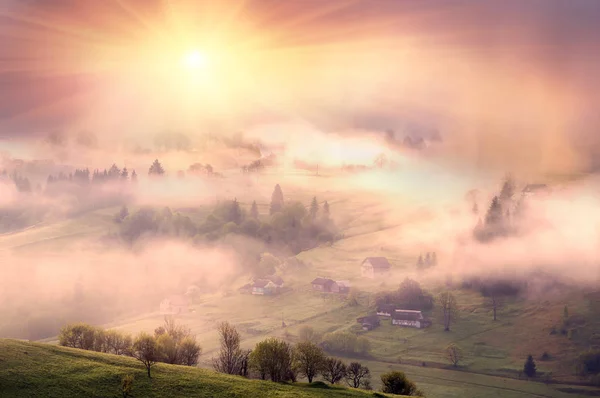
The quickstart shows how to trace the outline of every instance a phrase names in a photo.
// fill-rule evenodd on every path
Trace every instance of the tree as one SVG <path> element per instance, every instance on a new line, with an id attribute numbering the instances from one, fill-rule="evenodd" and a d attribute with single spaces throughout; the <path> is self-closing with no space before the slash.
<path id="1" fill-rule="evenodd" d="M 409 380 L 406 376 L 404 372 L 398 371 L 392 371 L 381 375 L 382 387 L 382 392 L 391 394 L 407 396 L 421 396 L 423 395 L 421 391 L 419 391 L 415 383 Z"/>
<path id="2" fill-rule="evenodd" d="M 115 217 L 115 221 L 118 223 L 122 222 L 130 214 L 126 205 L 123 205 L 123 206 L 119 212 Z"/>
<path id="3" fill-rule="evenodd" d="M 220 342 L 220 350 L 218 358 L 213 358 L 213 368 L 219 372 L 229 374 L 239 374 L 241 369 L 244 356 L 240 348 L 240 337 L 239 333 L 235 327 L 227 322 L 223 322 L 218 325 L 218 330 Z"/>
<path id="4" fill-rule="evenodd" d="M 316 197 L 313 197 L 313 199 L 310 206 L 309 215 L 310 219 L 314 221 L 317 217 L 319 210 L 319 206 Z"/>
<path id="5" fill-rule="evenodd" d="M 500 194 L 500 199 L 503 201 L 510 200 L 514 196 L 515 186 L 514 182 L 511 176 L 509 175 L 508 175 L 505 180 L 502 187 Z"/>
<path id="6" fill-rule="evenodd" d="M 237 225 L 241 223 L 243 217 L 239 203 L 235 197 L 231 205 L 228 219 L 233 222 Z"/>
<path id="7" fill-rule="evenodd" d="M 151 378 L 151 367 L 155 365 L 160 359 L 160 351 L 155 337 L 143 332 L 138 335 L 134 341 L 131 352 L 131 356 L 143 363 L 147 370 L 148 377 Z"/>
<path id="8" fill-rule="evenodd" d="M 120 176 L 123 181 L 127 181 L 129 176 L 128 170 L 125 166 L 122 171 Z"/>
<path id="9" fill-rule="evenodd" d="M 106 333 L 106 344 L 110 352 L 116 355 L 123 355 L 127 353 L 131 350 L 132 343 L 132 339 L 130 335 L 127 335 L 119 331 L 115 330 L 107 330 Z"/>
<path id="10" fill-rule="evenodd" d="M 309 341 L 305 341 L 297 344 L 295 348 L 294 362 L 301 375 L 307 378 L 309 383 L 312 383 L 314 377 L 322 370 L 325 359 L 325 356 L 322 349 L 314 343 Z"/>
<path id="11" fill-rule="evenodd" d="M 178 345 L 176 341 L 172 336 L 167 333 L 163 333 L 156 337 L 156 343 L 158 347 L 158 351 L 160 352 L 160 361 L 169 364 L 179 364 L 180 357 L 179 356 L 179 349 Z"/>
<path id="12" fill-rule="evenodd" d="M 201 355 L 202 351 L 201 347 L 196 342 L 195 338 L 189 337 L 185 337 L 179 344 L 179 364 L 187 366 L 195 366 L 198 364 L 199 356 Z"/>
<path id="13" fill-rule="evenodd" d="M 250 212 L 251 217 L 254 219 L 258 219 L 259 215 L 259 214 L 256 201 L 253 201 Z"/>
<path id="14" fill-rule="evenodd" d="M 454 297 L 451 292 L 442 292 L 438 297 L 438 305 L 440 309 L 441 313 L 443 317 L 444 327 L 444 331 L 450 331 L 450 326 L 453 321 L 457 318 L 458 314 L 457 306 L 456 301 Z"/>
<path id="15" fill-rule="evenodd" d="M 137 174 L 135 170 L 134 169 L 131 175 L 131 182 L 133 183 L 137 183 Z"/>
<path id="16" fill-rule="evenodd" d="M 355 388 L 359 388 L 362 386 L 364 386 L 366 381 L 370 381 L 370 371 L 368 367 L 364 366 L 357 362 L 353 362 L 347 367 L 346 376 L 346 380 L 349 386 Z"/>
<path id="17" fill-rule="evenodd" d="M 272 215 L 283 210 L 284 202 L 284 197 L 282 191 L 282 190 L 279 184 L 277 184 L 274 189 L 271 200 L 270 207 L 270 215 Z"/>
<path id="18" fill-rule="evenodd" d="M 472 213 L 476 215 L 479 214 L 479 210 L 477 202 L 474 202 L 472 209 Z"/>
<path id="19" fill-rule="evenodd" d="M 327 220 L 328 220 L 330 216 L 330 207 L 327 201 L 325 201 L 323 205 L 323 218 Z"/>
<path id="20" fill-rule="evenodd" d="M 500 200 L 498 196 L 494 196 L 491 203 L 485 218 L 485 222 L 486 226 L 496 227 L 501 225 L 503 220 L 503 215 L 502 206 Z"/>
<path id="21" fill-rule="evenodd" d="M 317 342 L 320 340 L 320 336 L 316 333 L 312 327 L 308 326 L 304 326 L 299 330 L 298 334 L 299 340 L 302 342 Z"/>
<path id="22" fill-rule="evenodd" d="M 293 354 L 291 346 L 287 342 L 274 338 L 269 338 L 257 344 L 250 356 L 250 364 L 260 375 L 262 379 L 268 377 L 274 382 L 278 382 L 290 380 L 294 381 L 295 377 L 293 373 L 292 362 Z"/>
<path id="23" fill-rule="evenodd" d="M 90 350 L 94 349 L 96 329 L 92 326 L 84 323 L 68 324 L 62 328 L 59 334 L 59 345 L 86 350 Z"/>
<path id="24" fill-rule="evenodd" d="M 523 371 L 527 376 L 531 378 L 535 377 L 536 373 L 536 365 L 532 355 L 529 355 L 524 365 L 524 367 Z"/>
<path id="25" fill-rule="evenodd" d="M 453 343 L 452 343 L 447 346 L 446 351 L 446 355 L 449 361 L 453 366 L 457 367 L 460 362 L 462 361 L 463 357 L 463 353 L 461 348 L 457 345 Z"/>
<path id="26" fill-rule="evenodd" d="M 132 396 L 133 384 L 134 380 L 134 376 L 132 375 L 127 375 L 122 377 L 121 384 L 121 391 L 123 395 L 123 398 L 133 397 Z"/>
<path id="27" fill-rule="evenodd" d="M 332 384 L 336 384 L 344 378 L 346 377 L 346 366 L 341 360 L 331 357 L 324 360 L 323 366 L 322 375 L 324 379 Z"/>
<path id="28" fill-rule="evenodd" d="M 424 267 L 424 262 L 422 254 L 421 254 L 418 259 L 417 264 L 417 268 L 420 269 Z"/>
<path id="29" fill-rule="evenodd" d="M 158 176 L 162 176 L 165 172 L 165 171 L 163 167 L 157 158 L 153 163 L 149 169 L 149 173 L 147 173 L 151 176 L 153 175 Z"/>

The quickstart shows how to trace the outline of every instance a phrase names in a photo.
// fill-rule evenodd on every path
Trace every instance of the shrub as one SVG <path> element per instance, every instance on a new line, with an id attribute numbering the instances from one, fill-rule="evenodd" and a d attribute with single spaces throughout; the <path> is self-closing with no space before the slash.
<path id="1" fill-rule="evenodd" d="M 127 375 L 122 377 L 121 384 L 121 390 L 123 397 L 124 398 L 132 397 L 133 395 L 132 394 L 134 378 L 132 375 Z"/>
<path id="2" fill-rule="evenodd" d="M 411 396 L 417 395 L 421 395 L 420 391 L 419 391 L 414 383 L 408 379 L 404 373 L 399 371 L 393 371 L 381 375 L 382 386 L 382 392 L 391 394 Z"/>
<path id="3" fill-rule="evenodd" d="M 594 351 L 590 351 L 586 353 L 581 355 L 578 362 L 579 373 L 583 375 L 590 374 L 600 374 L 600 350 L 596 350 Z"/>

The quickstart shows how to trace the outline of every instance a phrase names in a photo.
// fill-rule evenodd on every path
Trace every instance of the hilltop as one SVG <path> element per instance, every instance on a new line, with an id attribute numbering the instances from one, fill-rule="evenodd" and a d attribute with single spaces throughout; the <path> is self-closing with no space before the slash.
<path id="1" fill-rule="evenodd" d="M 44 344 L 2 339 L 0 343 L 0 396 L 5 397 L 39 396 L 52 397 L 114 397 L 121 396 L 120 386 L 121 378 L 125 375 L 135 376 L 133 391 L 133 397 L 307 397 L 364 397 L 373 396 L 372 392 L 326 386 L 321 384 L 311 385 L 302 383 L 292 384 L 281 384 L 220 374 L 204 369 L 162 364 L 157 365 L 152 379 L 147 379 L 142 364 L 132 358 L 73 349 Z"/>

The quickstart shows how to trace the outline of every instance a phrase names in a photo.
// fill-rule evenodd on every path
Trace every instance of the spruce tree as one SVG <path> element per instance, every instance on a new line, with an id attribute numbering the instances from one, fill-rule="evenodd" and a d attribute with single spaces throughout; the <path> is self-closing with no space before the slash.
<path id="1" fill-rule="evenodd" d="M 425 260 L 425 264 L 428 268 L 431 264 L 431 257 L 430 252 L 427 252 L 426 255 Z"/>
<path id="2" fill-rule="evenodd" d="M 417 268 L 419 269 L 423 268 L 424 265 L 423 258 L 422 254 L 421 254 L 418 259 L 417 264 Z"/>
<path id="3" fill-rule="evenodd" d="M 330 209 L 329 205 L 327 201 L 325 201 L 323 205 L 323 218 L 328 219 L 329 219 L 330 215 Z"/>
<path id="4" fill-rule="evenodd" d="M 500 194 L 500 199 L 503 201 L 512 199 L 514 192 L 515 188 L 514 183 L 511 176 L 509 175 L 505 180 L 502 187 Z"/>
<path id="5" fill-rule="evenodd" d="M 131 182 L 133 183 L 137 183 L 137 174 L 135 170 L 133 170 L 131 177 Z"/>
<path id="6" fill-rule="evenodd" d="M 253 201 L 250 212 L 252 218 L 254 219 L 258 219 L 259 214 L 257 206 L 256 201 Z"/>
<path id="7" fill-rule="evenodd" d="M 271 200 L 270 209 L 270 215 L 272 215 L 283 210 L 284 203 L 284 199 L 283 195 L 282 190 L 279 184 L 277 184 L 274 189 Z"/>
<path id="8" fill-rule="evenodd" d="M 319 210 L 319 206 L 316 197 L 313 197 L 313 199 L 310 206 L 309 215 L 311 219 L 311 220 L 315 220 L 317 217 L 317 215 Z"/>
<path id="9" fill-rule="evenodd" d="M 126 167 L 122 170 L 121 175 L 121 179 L 126 181 L 128 178 L 128 171 Z"/>
<path id="10" fill-rule="evenodd" d="M 241 209 L 239 203 L 235 197 L 231 205 L 230 211 L 229 220 L 235 223 L 235 224 L 239 224 L 242 220 L 242 216 Z"/>
<path id="11" fill-rule="evenodd" d="M 151 166 L 149 170 L 149 175 L 151 175 L 162 176 L 165 172 L 164 168 L 162 166 L 158 160 L 159 159 L 156 159 Z"/>
<path id="12" fill-rule="evenodd" d="M 502 222 L 503 216 L 502 207 L 498 196 L 494 196 L 485 218 L 485 224 L 488 226 L 499 226 Z"/>
<path id="13" fill-rule="evenodd" d="M 536 373 L 536 365 L 532 355 L 529 355 L 524 365 L 524 372 L 529 378 L 535 377 Z"/>

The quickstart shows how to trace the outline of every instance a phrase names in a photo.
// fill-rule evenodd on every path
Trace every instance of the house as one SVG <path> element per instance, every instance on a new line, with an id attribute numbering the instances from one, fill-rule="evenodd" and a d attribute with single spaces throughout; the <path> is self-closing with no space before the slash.
<path id="1" fill-rule="evenodd" d="M 393 325 L 403 326 L 410 327 L 419 328 L 423 328 L 428 326 L 432 323 L 430 321 L 424 318 L 421 311 L 409 310 L 400 310 L 396 309 L 391 315 Z"/>
<path id="2" fill-rule="evenodd" d="M 523 188 L 523 194 L 528 196 L 540 193 L 549 192 L 549 187 L 545 184 L 529 184 Z"/>
<path id="3" fill-rule="evenodd" d="M 252 295 L 272 295 L 277 292 L 277 287 L 274 283 L 267 279 L 258 279 L 253 282 L 252 288 Z"/>
<path id="4" fill-rule="evenodd" d="M 339 292 L 339 287 L 336 282 L 331 279 L 316 277 L 311 283 L 313 290 L 321 292 L 325 292 L 327 293 L 332 292 L 336 293 Z"/>
<path id="5" fill-rule="evenodd" d="M 390 304 L 382 304 L 377 307 L 377 312 L 376 312 L 378 316 L 391 317 L 392 313 L 394 312 L 396 308 L 394 305 Z"/>
<path id="6" fill-rule="evenodd" d="M 370 315 L 363 317 L 357 318 L 357 323 L 358 323 L 362 325 L 363 330 L 371 330 L 379 326 L 380 324 L 380 320 L 378 316 L 379 315 L 373 314 L 375 315 Z"/>
<path id="7" fill-rule="evenodd" d="M 182 295 L 175 295 L 170 297 L 163 300 L 160 304 L 160 310 L 161 314 L 180 314 L 189 312 L 189 306 L 190 302 L 188 298 Z"/>
<path id="8" fill-rule="evenodd" d="M 369 278 L 373 278 L 384 275 L 388 274 L 391 268 L 391 265 L 388 260 L 384 257 L 366 257 L 361 264 L 361 276 Z"/>
<path id="9" fill-rule="evenodd" d="M 343 281 L 335 281 L 339 289 L 339 293 L 346 294 L 344 293 L 349 293 L 351 287 L 351 283 L 350 282 L 346 280 L 341 280 Z"/>
<path id="10" fill-rule="evenodd" d="M 252 290 L 253 285 L 250 283 L 247 284 L 239 288 L 238 291 L 239 292 L 243 294 L 249 294 L 253 291 Z"/>
<path id="11" fill-rule="evenodd" d="M 270 281 L 278 288 L 282 288 L 284 284 L 284 283 L 283 279 L 279 276 L 275 275 L 272 275 L 265 278 L 263 279 L 266 279 Z"/>

